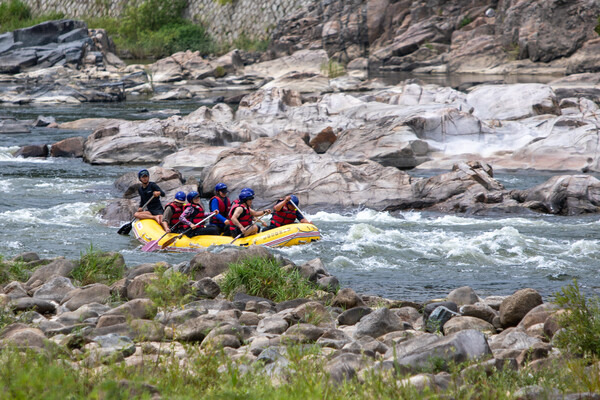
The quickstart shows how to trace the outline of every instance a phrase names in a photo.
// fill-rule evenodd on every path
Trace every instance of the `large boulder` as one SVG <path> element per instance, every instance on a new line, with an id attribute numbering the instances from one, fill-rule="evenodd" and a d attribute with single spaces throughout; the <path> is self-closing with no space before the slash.
<path id="1" fill-rule="evenodd" d="M 38 282 L 42 284 L 48 281 L 55 276 L 68 277 L 75 267 L 75 264 L 71 261 L 61 257 L 54 260 L 50 263 L 35 270 L 29 280 L 27 281 L 26 286 L 31 287 L 34 283 Z"/>
<path id="2" fill-rule="evenodd" d="M 519 290 L 504 300 L 500 307 L 500 321 L 503 327 L 505 328 L 517 326 L 519 323 L 528 312 L 537 306 L 541 305 L 543 301 L 541 296 L 535 289 L 528 288 Z"/>
<path id="3" fill-rule="evenodd" d="M 474 109 L 473 115 L 483 120 L 516 120 L 542 114 L 550 114 L 559 115 L 561 114 L 557 99 L 553 91 L 549 86 L 541 84 L 514 84 L 510 85 L 483 85 L 476 88 L 467 95 L 467 101 Z"/>
<path id="4" fill-rule="evenodd" d="M 336 204 L 346 207 L 362 205 L 378 209 L 410 197 L 409 176 L 393 167 L 384 167 L 380 164 L 370 161 L 364 161 L 359 164 L 340 162 L 328 154 L 318 155 L 301 140 L 292 140 L 275 138 L 262 138 L 228 151 L 221 153 L 219 161 L 210 169 L 203 183 L 204 191 L 211 191 L 217 182 L 239 182 L 230 186 L 231 191 L 239 190 L 243 187 L 252 187 L 256 193 L 256 198 L 263 202 L 271 202 L 283 193 L 296 193 L 301 203 L 315 205 L 327 205 Z"/>

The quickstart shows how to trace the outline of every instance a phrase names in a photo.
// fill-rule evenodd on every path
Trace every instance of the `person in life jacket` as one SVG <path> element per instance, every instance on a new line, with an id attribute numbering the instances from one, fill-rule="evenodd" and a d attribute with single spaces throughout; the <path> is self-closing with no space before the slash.
<path id="1" fill-rule="evenodd" d="M 165 196 L 165 194 L 156 183 L 150 181 L 149 172 L 147 169 L 143 169 L 138 172 L 138 178 L 142 185 L 137 189 L 140 196 L 140 206 L 134 216 L 136 219 L 154 219 L 157 223 L 161 224 L 164 210 L 159 198 Z M 147 206 L 147 210 L 143 210 L 143 206 L 149 199 L 152 199 Z"/>
<path id="2" fill-rule="evenodd" d="M 186 194 L 182 191 L 178 191 L 174 196 L 174 200 L 167 205 L 163 214 L 163 218 L 162 225 L 165 232 L 179 233 L 183 232 L 182 227 L 181 229 L 182 224 L 179 219 L 185 207 Z"/>
<path id="3" fill-rule="evenodd" d="M 229 215 L 231 236 L 236 237 L 243 235 L 244 237 L 258 233 L 259 227 L 253 223 L 253 218 L 272 213 L 271 210 L 267 209 L 262 211 L 256 211 L 251 208 L 254 197 L 254 191 L 248 187 L 241 190 L 238 199 L 233 202 Z"/>
<path id="4" fill-rule="evenodd" d="M 188 203 L 185 208 L 179 219 L 181 221 L 183 230 L 187 230 L 189 228 L 194 228 L 186 234 L 189 238 L 201 235 L 218 235 L 218 229 L 214 226 L 205 226 L 204 223 L 200 226 L 200 222 L 207 217 L 200 202 L 200 196 L 198 192 L 194 191 L 187 194 Z"/>
<path id="5" fill-rule="evenodd" d="M 291 195 L 279 200 L 277 204 L 274 207 L 274 212 L 271 218 L 270 224 L 267 229 L 271 229 L 285 225 L 294 223 L 297 220 L 302 223 L 312 223 L 306 219 L 292 203 L 299 205 L 299 201 L 296 195 Z"/>
<path id="6" fill-rule="evenodd" d="M 223 183 L 218 183 L 215 187 L 215 195 L 209 201 L 209 207 L 210 213 L 218 209 L 219 213 L 211 218 L 210 223 L 218 228 L 220 233 L 223 233 L 228 236 L 230 232 L 230 222 L 227 218 L 231 207 L 231 203 L 227 196 L 228 192 L 227 186 Z"/>

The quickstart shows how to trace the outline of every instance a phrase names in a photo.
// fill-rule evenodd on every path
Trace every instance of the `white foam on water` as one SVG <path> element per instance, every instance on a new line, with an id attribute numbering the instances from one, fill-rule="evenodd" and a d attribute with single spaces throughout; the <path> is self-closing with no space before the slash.
<path id="1" fill-rule="evenodd" d="M 600 259 L 600 242 L 595 240 L 578 240 L 571 244 L 565 253 L 567 255 L 577 257 L 583 256 L 584 257 L 591 257 L 595 259 Z"/>
<path id="2" fill-rule="evenodd" d="M 94 203 L 75 202 L 71 203 L 63 204 L 46 209 L 32 208 L 5 211 L 0 214 L 0 219 L 7 223 L 11 223 L 17 225 L 54 225 L 70 227 L 77 227 L 97 219 L 94 210 Z"/>

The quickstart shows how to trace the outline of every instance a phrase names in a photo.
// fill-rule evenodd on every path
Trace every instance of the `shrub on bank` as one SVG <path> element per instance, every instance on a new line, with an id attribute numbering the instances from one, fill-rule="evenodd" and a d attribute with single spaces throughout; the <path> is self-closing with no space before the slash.
<path id="1" fill-rule="evenodd" d="M 269 299 L 276 302 L 309 297 L 316 292 L 317 288 L 300 274 L 300 272 L 294 269 L 289 270 L 281 267 L 275 259 L 269 259 L 254 257 L 229 265 L 229 269 L 225 274 L 224 278 L 220 285 L 222 291 L 226 296 L 231 298 L 234 294 L 240 291 L 253 296 L 257 296 Z"/>
<path id="2" fill-rule="evenodd" d="M 559 306 L 563 307 L 567 310 L 558 317 L 559 324 L 563 329 L 556 334 L 555 341 L 556 346 L 572 354 L 586 358 L 596 358 L 600 357 L 600 300 L 597 296 L 589 299 L 582 293 L 576 280 L 571 284 L 566 286 L 556 296 L 556 302 Z"/>

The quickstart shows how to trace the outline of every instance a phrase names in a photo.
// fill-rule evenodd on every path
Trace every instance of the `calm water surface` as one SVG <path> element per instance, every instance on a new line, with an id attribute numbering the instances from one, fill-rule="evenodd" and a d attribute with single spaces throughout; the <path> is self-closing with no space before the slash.
<path id="1" fill-rule="evenodd" d="M 361 293 L 379 295 L 395 299 L 423 300 L 445 296 L 452 289 L 466 285 L 473 287 L 481 296 L 508 294 L 522 287 L 534 287 L 547 298 L 576 277 L 589 291 L 600 290 L 600 249 L 598 216 L 567 217 L 553 216 L 523 216 L 477 217 L 419 212 L 380 213 L 367 209 L 346 209 L 335 213 L 309 209 L 309 218 L 321 228 L 324 240 L 311 245 L 275 250 L 298 264 L 319 256 L 330 272 L 338 277 L 344 286 L 349 286 Z M 173 264 L 189 260 L 190 254 L 143 253 L 134 237 L 116 234 L 118 226 L 109 226 L 96 215 L 107 200 L 121 196 L 113 187 L 114 180 L 123 174 L 137 168 L 125 166 L 91 166 L 78 159 L 57 159 L 39 160 L 14 158 L 10 153 L 23 144 L 50 143 L 71 136 L 85 135 L 89 132 L 36 128 L 29 134 L 0 135 L 0 254 L 7 258 L 26 251 L 33 251 L 46 258 L 60 256 L 77 258 L 90 247 L 121 252 L 129 266 L 163 260 Z M 41 107 L 30 106 L 4 107 L 1 116 L 13 116 L 20 119 L 34 119 L 39 115 L 53 116 L 60 122 L 87 117 L 104 117 L 143 119 L 157 116 L 157 110 L 165 108 L 178 109 L 185 115 L 200 106 L 192 102 L 155 103 L 142 100 L 116 104 L 65 106 L 57 105 Z M 507 188 L 526 188 L 545 181 L 552 173 L 523 172 L 516 174 L 495 174 Z M 433 173 L 418 171 L 415 176 L 427 176 Z"/>

